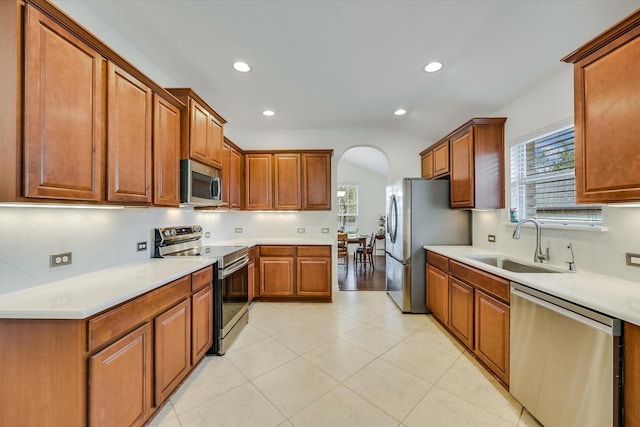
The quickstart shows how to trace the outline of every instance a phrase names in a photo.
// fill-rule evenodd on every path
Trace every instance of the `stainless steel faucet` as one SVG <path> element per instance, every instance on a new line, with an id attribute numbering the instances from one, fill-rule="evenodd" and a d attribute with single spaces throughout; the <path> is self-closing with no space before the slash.
<path id="1" fill-rule="evenodd" d="M 565 262 L 569 264 L 569 270 L 572 271 L 577 271 L 575 264 L 575 260 L 572 243 L 569 243 L 567 247 L 570 251 L 571 257 L 571 261 L 570 261 Z"/>
<path id="2" fill-rule="evenodd" d="M 516 239 L 520 239 L 520 230 L 522 225 L 527 222 L 530 222 L 534 224 L 537 232 L 536 237 L 536 247 L 534 257 L 534 262 L 542 263 L 550 259 L 549 248 L 546 248 L 545 254 L 542 253 L 541 244 L 541 225 L 536 219 L 530 218 L 525 218 L 518 223 L 514 232 L 512 238 Z"/>

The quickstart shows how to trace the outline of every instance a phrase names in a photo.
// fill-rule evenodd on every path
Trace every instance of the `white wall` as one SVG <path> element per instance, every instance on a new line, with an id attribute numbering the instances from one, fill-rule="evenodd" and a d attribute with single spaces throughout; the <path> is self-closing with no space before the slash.
<path id="1" fill-rule="evenodd" d="M 551 263 L 564 265 L 571 258 L 567 244 L 573 243 L 577 268 L 581 270 L 599 273 L 640 282 L 640 268 L 627 266 L 625 260 L 625 252 L 640 253 L 640 207 L 633 208 L 611 207 L 604 206 L 603 211 L 603 225 L 609 230 L 604 232 L 576 230 L 542 229 L 542 246 L 550 248 Z M 566 70 L 543 83 L 511 104 L 496 112 L 494 116 L 506 116 L 505 138 L 506 146 L 551 129 L 556 124 L 573 119 L 573 75 L 571 65 Z M 473 211 L 473 245 L 494 249 L 520 257 L 533 259 L 535 244 L 535 229 L 529 228 L 523 230 L 520 241 L 511 238 L 515 226 L 508 223 L 508 209 L 502 209 L 485 212 Z M 505 150 L 507 208 L 510 191 L 509 150 L 507 146 Z M 487 234 L 496 234 L 496 243 L 488 243 Z"/>

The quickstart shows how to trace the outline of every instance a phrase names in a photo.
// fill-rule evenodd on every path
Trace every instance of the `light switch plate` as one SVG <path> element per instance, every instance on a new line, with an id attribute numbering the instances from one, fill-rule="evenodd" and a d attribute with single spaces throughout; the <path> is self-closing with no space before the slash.
<path id="1" fill-rule="evenodd" d="M 630 266 L 633 266 L 640 267 L 640 254 L 628 253 L 626 253 L 626 264 Z"/>
<path id="2" fill-rule="evenodd" d="M 305 233 L 306 229 L 305 231 L 305 228 L 301 227 L 299 228 L 297 228 L 297 233 Z"/>
<path id="3" fill-rule="evenodd" d="M 235 229 L 235 233 L 243 233 L 243 228 L 239 227 L 236 227 Z"/>
<path id="4" fill-rule="evenodd" d="M 147 242 L 145 241 L 141 241 L 136 244 L 136 249 L 138 252 L 142 251 L 146 251 L 147 249 Z"/>
<path id="5" fill-rule="evenodd" d="M 496 236 L 494 235 L 489 234 L 488 237 L 488 241 L 491 242 L 495 242 L 496 240 Z"/>
<path id="6" fill-rule="evenodd" d="M 321 228 L 321 233 L 326 234 L 328 234 L 330 229 L 328 228 Z"/>
<path id="7" fill-rule="evenodd" d="M 205 238 L 210 238 L 210 235 L 211 233 L 207 231 L 206 233 L 205 231 Z"/>

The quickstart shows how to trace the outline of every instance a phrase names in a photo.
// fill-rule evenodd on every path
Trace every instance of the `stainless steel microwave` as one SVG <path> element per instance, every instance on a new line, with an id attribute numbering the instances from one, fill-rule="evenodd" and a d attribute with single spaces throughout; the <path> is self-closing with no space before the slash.
<path id="1" fill-rule="evenodd" d="M 185 205 L 200 206 L 218 206 L 222 204 L 222 191 L 220 173 L 218 169 L 190 160 L 181 159 L 180 162 L 180 184 L 181 204 Z"/>

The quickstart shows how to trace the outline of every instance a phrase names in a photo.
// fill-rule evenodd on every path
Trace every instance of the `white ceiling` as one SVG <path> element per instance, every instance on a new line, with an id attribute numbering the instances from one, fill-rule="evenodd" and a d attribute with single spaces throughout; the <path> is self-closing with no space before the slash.
<path id="1" fill-rule="evenodd" d="M 473 116 L 490 115 L 551 76 L 570 66 L 560 59 L 640 6 L 639 0 L 504 0 L 500 1 L 478 0 L 412 0 L 160 0 L 84 0 L 88 6 L 179 85 L 193 88 L 228 121 L 227 129 L 306 129 L 360 127 L 397 128 L 433 142 Z M 241 74 L 231 68 L 235 60 L 245 60 L 253 66 L 251 73 Z M 434 74 L 425 73 L 422 68 L 432 60 L 444 62 L 444 69 Z M 410 111 L 406 116 L 398 117 L 392 114 L 400 106 Z M 275 117 L 266 118 L 260 113 L 267 108 L 276 111 Z"/>

